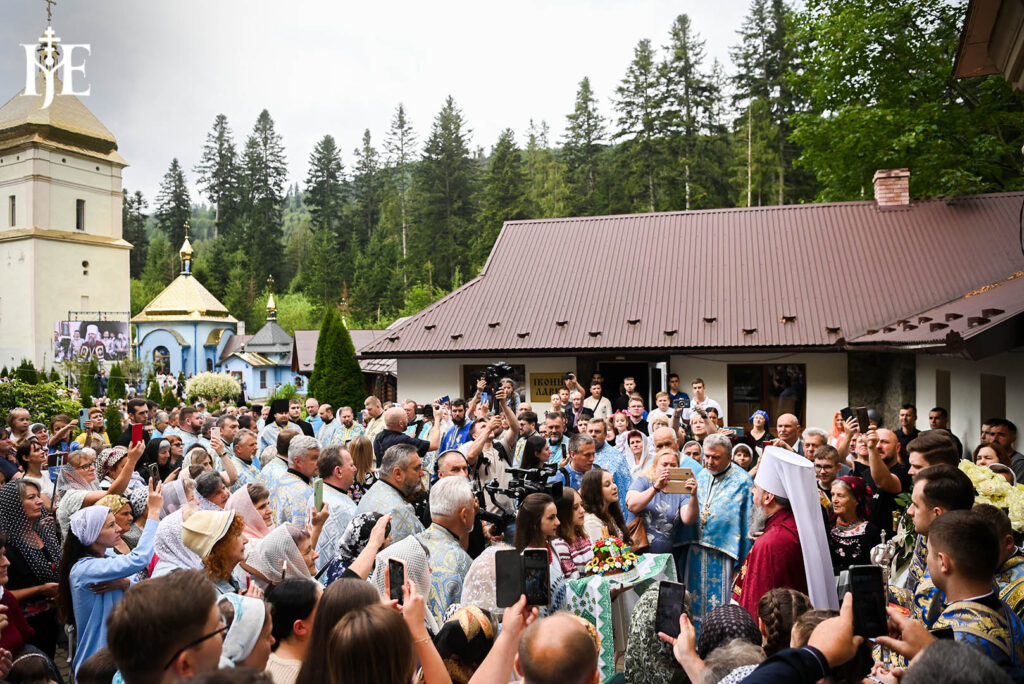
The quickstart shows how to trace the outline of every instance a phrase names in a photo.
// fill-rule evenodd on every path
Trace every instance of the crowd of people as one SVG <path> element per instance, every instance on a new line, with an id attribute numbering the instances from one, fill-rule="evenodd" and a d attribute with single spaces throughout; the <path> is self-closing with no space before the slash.
<path id="1" fill-rule="evenodd" d="M 675 374 L 649 408 L 630 377 L 607 396 L 600 374 L 584 385 L 571 373 L 540 415 L 507 377 L 492 386 L 482 377 L 472 397 L 389 405 L 370 395 L 361 407 L 321 405 L 314 397 L 248 405 L 225 401 L 182 405 L 168 412 L 139 397 L 124 402 L 121 438 L 111 445 L 100 408 L 83 420 L 60 414 L 42 422 L 23 407 L 10 411 L 0 445 L 0 678 L 13 684 L 79 682 L 408 682 L 607 682 L 598 659 L 603 646 L 589 615 L 570 612 L 566 585 L 585 576 L 597 541 L 616 536 L 643 554 L 667 554 L 685 591 L 677 637 L 656 631 L 660 582 L 640 587 L 628 603 L 614 596 L 621 619 L 613 679 L 629 682 L 908 681 L 1021 681 L 1024 673 L 1024 555 L 1007 511 L 975 500 L 982 481 L 960 467 L 966 459 L 1002 476 L 1008 488 L 1024 475 L 1024 456 L 1015 450 L 1016 426 L 1004 417 L 988 419 L 972 450 L 948 430 L 948 411 L 936 406 L 920 432 L 914 405 L 904 405 L 892 430 L 873 409 L 866 418 L 838 410 L 830 426 L 804 428 L 798 415 L 756 410 L 743 430 L 726 428 L 721 409 L 699 377 L 685 395 Z M 872 564 L 893 534 L 917 536 L 905 571 L 886 561 L 888 634 L 856 635 L 853 595 L 840 593 L 849 569 Z M 549 603 L 498 607 L 496 555 L 507 549 L 548 551 Z M 392 586 L 396 562 L 405 576 Z"/>

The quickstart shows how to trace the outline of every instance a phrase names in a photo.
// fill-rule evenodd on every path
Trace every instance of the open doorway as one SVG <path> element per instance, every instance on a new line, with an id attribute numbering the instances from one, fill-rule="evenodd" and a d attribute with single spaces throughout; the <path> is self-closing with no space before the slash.
<path id="1" fill-rule="evenodd" d="M 597 364 L 598 371 L 604 376 L 604 395 L 608 397 L 614 405 L 616 398 L 622 393 L 624 377 L 633 377 L 637 385 L 637 391 L 645 400 L 645 405 L 650 408 L 650 376 L 647 362 L 636 362 L 602 361 Z"/>

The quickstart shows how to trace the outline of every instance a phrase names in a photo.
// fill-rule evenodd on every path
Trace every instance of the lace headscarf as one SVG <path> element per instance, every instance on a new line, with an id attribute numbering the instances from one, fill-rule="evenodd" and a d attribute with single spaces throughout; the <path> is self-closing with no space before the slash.
<path id="1" fill-rule="evenodd" d="M 76 467 L 71 464 L 69 460 L 59 469 L 56 484 L 56 494 L 58 503 L 68 490 L 91 491 L 96 491 L 100 488 L 94 481 L 90 480 Z M 95 452 L 89 448 L 78 450 L 77 458 L 88 457 L 96 458 Z"/>
<path id="2" fill-rule="evenodd" d="M 288 578 L 312 578 L 289 528 L 297 527 L 291 523 L 286 523 L 276 528 L 260 541 L 248 558 L 247 563 L 268 581 L 275 583 Z M 284 572 L 282 577 L 282 567 Z"/>
<path id="3" fill-rule="evenodd" d="M 26 481 L 14 480 L 0 487 L 0 531 L 7 535 L 8 544 L 19 551 L 39 585 L 58 581 L 58 566 L 61 555 L 61 547 L 57 535 L 57 526 L 53 516 L 45 513 L 35 521 L 30 520 L 25 512 L 22 497 L 22 490 L 35 485 Z M 33 543 L 33 532 L 43 541 L 43 548 L 37 548 Z"/>
<path id="4" fill-rule="evenodd" d="M 624 664 L 627 681 L 654 684 L 671 684 L 677 681 L 685 681 L 682 668 L 674 658 L 672 646 L 658 637 L 655 628 L 659 589 L 660 583 L 654 583 L 639 599 L 630 618 Z M 690 616 L 690 602 L 688 594 L 683 604 L 683 612 Z"/>
<path id="5" fill-rule="evenodd" d="M 508 550 L 515 547 L 505 544 L 496 544 L 485 549 L 472 563 L 465 577 L 460 604 L 464 605 L 472 605 L 488 611 L 499 623 L 503 616 L 504 608 L 499 608 L 496 603 L 496 578 L 495 555 L 498 550 Z"/>
<path id="6" fill-rule="evenodd" d="M 733 604 L 716 607 L 706 614 L 702 622 L 700 634 L 697 643 L 697 655 L 703 659 L 716 648 L 726 644 L 734 639 L 744 639 L 760 647 L 762 640 L 760 630 L 747 610 L 738 605 Z"/>
<path id="7" fill-rule="evenodd" d="M 376 557 L 374 569 L 370 579 L 382 597 L 387 598 L 389 593 L 385 580 L 385 571 L 389 559 L 393 558 L 404 561 L 406 568 L 406 579 L 412 582 L 420 594 L 426 598 L 429 594 L 431 587 L 431 571 L 429 561 L 429 552 L 415 536 L 410 535 L 380 551 Z M 439 628 L 431 612 L 426 610 L 426 624 L 431 633 L 436 634 Z"/>
<path id="8" fill-rule="evenodd" d="M 194 506 L 187 506 L 168 515 L 160 521 L 154 543 L 154 551 L 159 560 L 158 564 L 153 573 L 154 577 L 166 574 L 176 569 L 203 569 L 202 560 L 183 543 L 182 536 L 183 523 L 185 514 L 191 515 L 194 511 Z"/>
<path id="9" fill-rule="evenodd" d="M 90 490 L 68 489 L 60 500 L 56 512 L 56 519 L 59 526 L 62 539 L 67 537 L 71 516 L 82 508 L 84 501 Z"/>
<path id="10" fill-rule="evenodd" d="M 161 520 L 173 513 L 188 503 L 189 498 L 185 484 L 182 480 L 178 479 L 166 484 L 163 489 L 163 497 L 164 501 L 161 514 Z"/>
<path id="11" fill-rule="evenodd" d="M 242 486 L 230 496 L 225 507 L 228 510 L 233 510 L 242 516 L 245 525 L 243 534 L 250 539 L 264 539 L 274 527 L 268 527 L 263 518 L 255 507 L 246 485 Z"/>

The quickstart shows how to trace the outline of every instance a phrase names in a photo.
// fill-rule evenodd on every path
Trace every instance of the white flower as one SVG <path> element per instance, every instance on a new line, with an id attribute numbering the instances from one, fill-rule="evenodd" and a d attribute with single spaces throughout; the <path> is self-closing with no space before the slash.
<path id="1" fill-rule="evenodd" d="M 232 376 L 208 372 L 197 374 L 187 381 L 185 390 L 187 398 L 192 401 L 198 398 L 213 400 L 236 397 L 241 391 L 240 385 Z"/>

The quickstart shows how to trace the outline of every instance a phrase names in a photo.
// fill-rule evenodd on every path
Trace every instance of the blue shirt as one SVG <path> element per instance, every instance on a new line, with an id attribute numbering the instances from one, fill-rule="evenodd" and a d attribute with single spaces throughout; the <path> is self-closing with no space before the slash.
<path id="1" fill-rule="evenodd" d="M 548 480 L 551 482 L 561 482 L 564 486 L 573 488 L 578 491 L 580 490 L 581 482 L 586 473 L 577 471 L 569 464 L 564 468 L 560 468 L 558 472 Z M 567 483 L 565 475 L 568 472 L 568 481 Z"/>
<path id="2" fill-rule="evenodd" d="M 153 557 L 155 536 L 159 525 L 157 521 L 147 520 L 138 544 L 129 555 L 119 555 L 110 548 L 104 558 L 89 556 L 78 560 L 70 571 L 71 592 L 78 639 L 73 665 L 76 672 L 83 661 L 107 645 L 107 617 L 123 596 L 123 590 L 117 589 L 96 595 L 89 587 L 94 584 L 129 577 L 146 568 Z"/>

